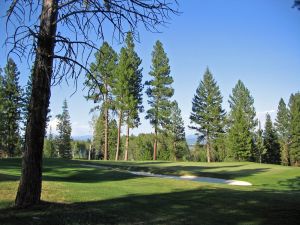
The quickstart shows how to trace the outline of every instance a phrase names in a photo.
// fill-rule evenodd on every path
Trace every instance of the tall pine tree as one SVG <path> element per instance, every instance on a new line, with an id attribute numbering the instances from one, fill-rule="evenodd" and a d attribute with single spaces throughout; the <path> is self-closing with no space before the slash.
<path id="1" fill-rule="evenodd" d="M 142 100 L 142 91 L 143 87 L 142 82 L 142 69 L 140 67 L 142 60 L 138 56 L 134 49 L 135 47 L 132 34 L 129 32 L 126 37 L 126 46 L 121 49 L 116 75 L 115 84 L 113 88 L 113 92 L 115 96 L 115 105 L 117 109 L 119 115 L 118 126 L 118 133 L 117 150 L 115 159 L 118 160 L 119 155 L 121 126 L 123 119 L 123 115 L 127 126 L 126 138 L 125 151 L 125 160 L 129 159 L 128 158 L 129 136 L 130 128 L 138 127 L 140 120 L 139 113 L 143 111 Z"/>
<path id="2" fill-rule="evenodd" d="M 299 92 L 295 94 L 292 94 L 289 101 L 290 115 L 290 129 L 291 139 L 290 152 L 291 164 L 298 166 L 300 166 L 300 92 Z"/>
<path id="3" fill-rule="evenodd" d="M 21 120 L 21 113 L 22 101 L 21 96 L 22 92 L 21 88 L 19 84 L 19 76 L 20 74 L 14 61 L 10 57 L 4 70 L 5 75 L 3 80 L 4 84 L 3 96 L 4 98 L 3 104 L 4 112 L 3 116 L 5 128 L 4 132 L 5 134 L 4 142 L 5 148 L 10 156 L 13 156 L 17 151 L 20 152 L 20 129 L 19 124 Z"/>
<path id="4" fill-rule="evenodd" d="M 190 128 L 196 131 L 200 141 L 204 141 L 206 143 L 207 159 L 208 163 L 212 161 L 212 143 L 215 138 L 221 133 L 222 133 L 224 128 L 225 112 L 222 108 L 222 98 L 220 90 L 217 84 L 208 68 L 204 74 L 203 79 L 196 90 L 196 93 L 192 101 L 192 112 L 190 118 L 192 125 Z"/>
<path id="5" fill-rule="evenodd" d="M 58 133 L 57 140 L 57 145 L 59 156 L 59 157 L 67 159 L 71 159 L 72 158 L 71 139 L 71 131 L 72 131 L 70 119 L 67 102 L 68 101 L 64 100 L 62 108 L 62 113 L 56 116 L 58 120 L 57 129 Z"/>
<path id="6" fill-rule="evenodd" d="M 105 129 L 104 133 L 105 135 L 104 156 L 104 160 L 108 160 L 108 150 L 109 146 L 108 144 L 109 122 L 109 111 L 112 107 L 112 87 L 114 80 L 116 71 L 117 63 L 118 58 L 116 53 L 108 43 L 104 42 L 99 51 L 95 53 L 95 62 L 91 64 L 90 70 L 92 74 L 87 74 L 87 78 L 85 83 L 89 89 L 87 99 L 95 102 L 93 103 L 98 103 L 102 102 L 104 110 L 105 120 Z M 95 109 L 97 108 L 100 109 L 100 106 L 96 106 Z"/>
<path id="7" fill-rule="evenodd" d="M 283 99 L 281 98 L 279 102 L 278 108 L 277 111 L 277 116 L 274 124 L 278 135 L 281 151 L 281 161 L 283 165 L 290 165 L 290 155 L 289 151 L 290 133 L 290 115 L 289 110 L 286 105 Z"/>
<path id="8" fill-rule="evenodd" d="M 230 153 L 230 157 L 232 157 L 236 160 L 244 161 L 245 160 L 253 160 L 254 156 L 254 146 L 253 142 L 254 138 L 254 131 L 257 124 L 257 119 L 255 119 L 256 114 L 254 106 L 254 100 L 249 91 L 245 86 L 242 81 L 239 80 L 236 85 L 233 89 L 230 98 L 229 102 L 231 111 L 229 117 L 228 145 Z"/>
<path id="9" fill-rule="evenodd" d="M 266 120 L 265 127 L 263 135 L 265 150 L 266 148 L 266 153 L 263 158 L 264 163 L 279 164 L 280 162 L 280 148 L 276 131 L 274 127 L 272 122 L 271 117 L 268 113 L 266 116 Z"/>
<path id="10" fill-rule="evenodd" d="M 153 79 L 146 82 L 147 87 L 146 93 L 149 99 L 148 102 L 151 108 L 147 112 L 146 119 L 149 119 L 151 124 L 154 129 L 154 137 L 153 156 L 153 160 L 156 160 L 157 156 L 157 151 L 158 133 L 164 129 L 169 120 L 171 112 L 171 103 L 169 99 L 174 95 L 174 91 L 171 85 L 173 83 L 173 79 L 170 75 L 170 71 L 169 60 L 164 50 L 161 42 L 157 41 L 154 47 L 152 54 L 152 63 L 151 70 L 149 74 Z"/>

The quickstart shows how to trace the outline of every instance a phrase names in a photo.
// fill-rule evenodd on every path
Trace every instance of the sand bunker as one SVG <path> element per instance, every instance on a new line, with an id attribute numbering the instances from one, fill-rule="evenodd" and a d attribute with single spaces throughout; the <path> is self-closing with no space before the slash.
<path id="1" fill-rule="evenodd" d="M 204 182 L 213 183 L 224 184 L 242 186 L 251 186 L 252 184 L 248 182 L 244 181 L 234 180 L 228 180 L 219 178 L 203 177 L 193 176 L 189 175 L 179 176 L 169 175 L 155 174 L 148 172 L 130 171 L 126 170 L 122 170 L 120 171 L 125 171 L 132 174 L 139 176 L 155 177 L 160 178 L 172 179 L 181 180 L 187 180 L 199 182 Z M 82 164 L 82 166 L 92 167 L 96 168 L 109 169 L 113 169 L 112 167 L 104 166 L 100 166 L 88 164 Z"/>

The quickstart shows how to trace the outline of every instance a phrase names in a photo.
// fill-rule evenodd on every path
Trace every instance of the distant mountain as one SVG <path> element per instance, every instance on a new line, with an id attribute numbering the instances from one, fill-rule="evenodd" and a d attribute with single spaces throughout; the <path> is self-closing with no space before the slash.
<path id="1" fill-rule="evenodd" d="M 92 135 L 83 135 L 81 136 L 73 136 L 72 139 L 78 141 L 87 141 L 89 138 L 91 141 Z"/>

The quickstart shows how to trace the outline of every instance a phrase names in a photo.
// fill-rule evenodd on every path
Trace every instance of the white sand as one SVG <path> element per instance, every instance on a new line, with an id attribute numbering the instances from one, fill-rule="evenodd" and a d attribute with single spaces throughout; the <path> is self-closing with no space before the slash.
<path id="1" fill-rule="evenodd" d="M 146 172 L 130 171 L 127 170 L 125 171 L 138 176 L 143 176 L 154 177 L 170 179 L 183 180 L 187 180 L 199 182 L 204 182 L 213 183 L 224 184 L 242 186 L 251 186 L 252 184 L 248 182 L 244 181 L 234 180 L 229 180 L 217 178 L 205 177 L 192 176 L 192 175 L 177 176 L 167 175 L 155 174 L 148 172 Z M 112 167 L 102 166 L 92 165 L 84 164 L 80 164 L 83 166 L 98 168 L 107 169 L 113 169 Z"/>

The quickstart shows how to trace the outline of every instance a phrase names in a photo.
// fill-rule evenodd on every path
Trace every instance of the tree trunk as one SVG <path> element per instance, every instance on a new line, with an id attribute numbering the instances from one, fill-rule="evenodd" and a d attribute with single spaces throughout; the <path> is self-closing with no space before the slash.
<path id="1" fill-rule="evenodd" d="M 210 163 L 211 162 L 211 158 L 210 145 L 208 141 L 206 145 L 207 149 L 207 162 Z"/>
<path id="2" fill-rule="evenodd" d="M 175 161 L 177 161 L 176 147 L 176 141 L 174 141 L 173 144 L 174 151 Z"/>
<path id="3" fill-rule="evenodd" d="M 58 0 L 44 0 L 40 20 L 40 28 L 38 38 L 34 68 L 33 73 L 32 88 L 29 117 L 27 122 L 25 138 L 25 150 L 22 162 L 22 169 L 20 181 L 15 202 L 16 206 L 21 207 L 29 206 L 39 203 L 40 201 L 42 185 L 42 157 L 44 140 L 47 114 L 49 105 L 51 81 L 53 62 L 53 57 L 55 43 L 57 12 Z"/>
<path id="4" fill-rule="evenodd" d="M 108 125 L 108 107 L 107 105 L 108 101 L 107 92 L 105 95 L 105 139 L 104 154 L 104 160 L 107 160 L 108 158 L 108 128 L 109 130 Z M 107 89 L 107 84 L 106 86 L 106 91 Z"/>
<path id="5" fill-rule="evenodd" d="M 153 156 L 153 160 L 156 160 L 157 158 L 157 129 L 155 126 L 155 136 L 154 143 Z"/>
<path id="6" fill-rule="evenodd" d="M 120 135 L 121 133 L 122 117 L 122 110 L 120 110 L 119 114 L 118 129 L 117 144 L 116 153 L 115 160 L 117 161 L 119 157 L 120 147 L 120 143 L 121 139 Z"/>
<path id="7" fill-rule="evenodd" d="M 284 150 L 285 158 L 287 159 L 285 159 L 288 166 L 292 165 L 291 164 L 290 156 L 289 152 L 289 148 L 288 143 L 284 143 Z"/>
<path id="8" fill-rule="evenodd" d="M 92 145 L 90 145 L 89 149 L 88 160 L 91 160 L 91 155 Z"/>
<path id="9" fill-rule="evenodd" d="M 127 131 L 126 138 L 125 151 L 125 155 L 124 160 L 127 161 L 128 159 L 128 155 L 129 141 L 129 133 L 130 129 L 128 123 L 127 126 Z"/>

